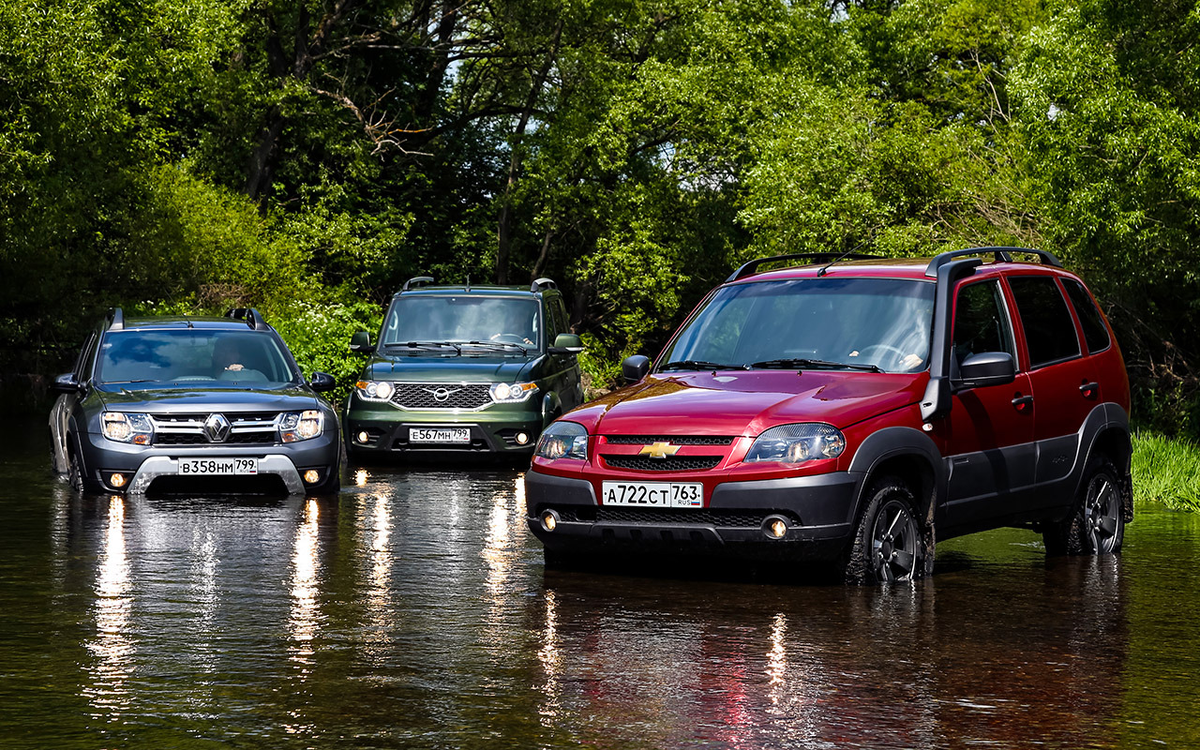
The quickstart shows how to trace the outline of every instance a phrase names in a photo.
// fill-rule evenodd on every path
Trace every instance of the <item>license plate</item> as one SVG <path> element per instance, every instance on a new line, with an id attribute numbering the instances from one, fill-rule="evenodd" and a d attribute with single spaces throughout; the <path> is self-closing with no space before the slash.
<path id="1" fill-rule="evenodd" d="M 699 483 L 631 482 L 611 482 L 607 481 L 602 483 L 602 505 L 611 506 L 695 508 L 703 507 L 703 485 Z"/>
<path id="2" fill-rule="evenodd" d="M 466 444 L 471 441 L 469 428 L 409 428 L 409 443 L 433 443 Z"/>
<path id="3" fill-rule="evenodd" d="M 212 459 L 180 459 L 178 463 L 178 474 L 183 475 L 256 475 L 258 471 L 258 458 L 216 458 Z"/>

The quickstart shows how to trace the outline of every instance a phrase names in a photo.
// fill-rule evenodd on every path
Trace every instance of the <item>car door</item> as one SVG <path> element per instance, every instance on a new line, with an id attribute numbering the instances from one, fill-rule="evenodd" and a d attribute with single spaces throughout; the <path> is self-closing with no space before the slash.
<path id="1" fill-rule="evenodd" d="M 1012 275 L 1008 280 L 1015 302 L 1030 368 L 1030 376 L 1034 399 L 1034 435 L 1038 450 L 1036 478 L 1038 485 L 1043 488 L 1066 479 L 1070 474 L 1078 453 L 1079 430 L 1090 412 L 1100 401 L 1097 367 L 1093 359 L 1083 355 L 1076 322 L 1058 279 L 1048 274 Z M 1069 497 L 1055 497 L 1055 493 L 1042 491 L 1039 504 L 1050 506 L 1063 504 Z"/>
<path id="2" fill-rule="evenodd" d="M 551 369 L 553 373 L 553 387 L 558 395 L 564 412 L 569 410 L 582 403 L 582 389 L 577 354 L 551 354 Z M 552 296 L 545 299 L 548 337 L 546 347 L 552 347 L 557 336 L 568 331 L 568 326 L 564 302 L 561 296 Z"/>
<path id="3" fill-rule="evenodd" d="M 68 472 L 67 439 L 72 415 L 82 396 L 79 391 L 59 394 L 51 410 L 50 423 L 54 468 L 57 472 L 64 473 Z M 86 383 L 90 379 L 92 359 L 95 351 L 95 345 L 98 334 L 93 332 L 85 339 L 71 371 L 78 383 Z"/>
<path id="4" fill-rule="evenodd" d="M 984 528 L 1020 511 L 1022 494 L 1032 488 L 1036 461 L 1033 442 L 1034 420 L 1029 402 L 1031 390 L 1028 374 L 1020 367 L 1009 302 L 999 278 L 967 279 L 956 291 L 952 329 L 951 380 L 956 381 L 958 365 L 971 355 L 986 352 L 1003 352 L 1011 355 L 1018 369 L 1013 383 L 970 388 L 954 387 L 950 412 L 940 429 L 941 449 L 949 468 L 948 493 L 945 521 L 953 527 Z"/>

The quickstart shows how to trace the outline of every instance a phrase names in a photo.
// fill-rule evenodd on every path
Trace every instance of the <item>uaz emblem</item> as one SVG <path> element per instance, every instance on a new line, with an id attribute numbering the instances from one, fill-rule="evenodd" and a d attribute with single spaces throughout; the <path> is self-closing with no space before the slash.
<path id="1" fill-rule="evenodd" d="M 435 401 L 439 402 L 439 403 L 447 401 L 451 395 L 461 390 L 461 388 L 452 390 L 442 387 L 444 388 L 431 389 L 427 388 L 423 389 L 427 393 L 431 394 Z"/>

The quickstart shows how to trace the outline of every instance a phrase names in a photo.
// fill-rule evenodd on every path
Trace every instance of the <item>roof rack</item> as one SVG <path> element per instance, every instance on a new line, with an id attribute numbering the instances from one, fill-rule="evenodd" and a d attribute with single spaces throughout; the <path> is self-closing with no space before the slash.
<path id="1" fill-rule="evenodd" d="M 251 329 L 266 328 L 266 323 L 257 309 L 241 307 L 242 308 L 232 308 L 225 313 L 224 317 L 242 320 L 246 322 Z"/>
<path id="2" fill-rule="evenodd" d="M 543 277 L 535 280 L 531 283 L 530 292 L 537 292 L 546 289 L 558 289 L 557 284 L 551 279 Z"/>
<path id="3" fill-rule="evenodd" d="M 938 268 L 955 258 L 966 256 L 992 255 L 995 262 L 1012 262 L 1014 254 L 1036 255 L 1042 264 L 1058 267 L 1063 266 L 1057 257 L 1046 251 L 1027 248 L 1002 246 L 989 246 L 987 247 L 965 248 L 941 253 L 934 257 L 928 265 L 925 273 L 926 277 L 936 277 Z"/>
<path id="4" fill-rule="evenodd" d="M 795 260 L 808 260 L 816 263 L 843 260 L 877 259 L 881 256 L 859 253 L 846 253 L 838 251 L 824 251 L 781 255 L 761 258 L 745 263 L 726 279 L 725 284 L 755 274 L 760 266 L 772 262 Z"/>
<path id="5" fill-rule="evenodd" d="M 435 278 L 428 276 L 419 276 L 417 277 L 411 278 L 405 282 L 402 288 L 402 291 L 407 291 L 411 289 L 426 286 L 435 283 Z"/>
<path id="6" fill-rule="evenodd" d="M 108 330 L 124 330 L 124 317 L 122 308 L 118 307 L 111 307 L 107 316 L 109 321 Z"/>

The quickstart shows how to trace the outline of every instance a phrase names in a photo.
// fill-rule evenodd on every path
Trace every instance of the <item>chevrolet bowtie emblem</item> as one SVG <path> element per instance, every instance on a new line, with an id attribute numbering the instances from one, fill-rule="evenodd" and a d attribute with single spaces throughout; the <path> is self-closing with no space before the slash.
<path id="1" fill-rule="evenodd" d="M 640 450 L 639 455 L 648 455 L 653 458 L 660 459 L 664 459 L 668 456 L 675 455 L 681 447 L 672 445 L 668 442 L 656 442 L 651 445 L 646 445 Z"/>

